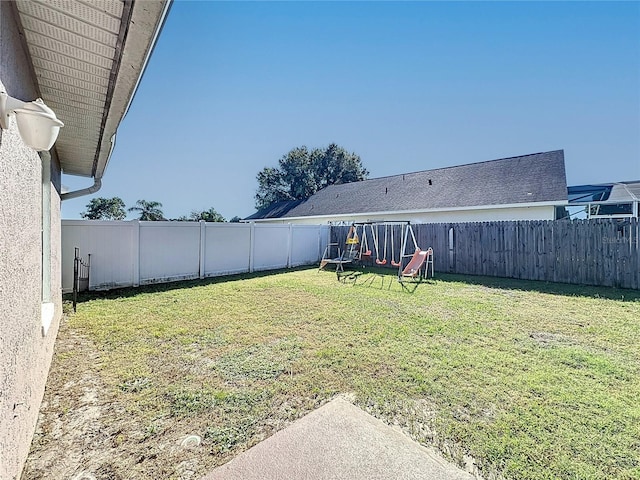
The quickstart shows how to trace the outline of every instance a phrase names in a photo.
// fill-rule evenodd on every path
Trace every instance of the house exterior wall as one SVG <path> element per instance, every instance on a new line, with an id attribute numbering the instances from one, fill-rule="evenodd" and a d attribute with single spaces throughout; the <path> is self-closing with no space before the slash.
<path id="1" fill-rule="evenodd" d="M 37 153 L 24 145 L 12 116 L 8 130 L 0 131 L 0 405 L 0 479 L 18 479 L 28 453 L 43 395 L 62 309 L 60 263 L 60 172 L 56 159 L 52 160 L 51 215 L 51 264 L 45 267 L 51 270 L 50 300 L 53 304 L 53 319 L 46 335 L 42 328 L 43 271 L 42 236 L 42 163 Z M 29 62 L 21 44 L 11 2 L 0 2 L 0 87 L 13 97 L 25 100 L 34 100 L 37 94 L 30 71 Z"/>
<path id="2" fill-rule="evenodd" d="M 338 216 L 326 216 L 290 218 L 267 219 L 256 221 L 270 223 L 323 224 L 330 222 L 342 222 L 346 223 L 372 221 L 410 221 L 414 223 L 452 223 L 498 221 L 533 220 L 555 220 L 555 207 L 549 205 L 533 206 L 498 208 L 492 208 L 457 210 L 403 213 L 366 214 Z"/>

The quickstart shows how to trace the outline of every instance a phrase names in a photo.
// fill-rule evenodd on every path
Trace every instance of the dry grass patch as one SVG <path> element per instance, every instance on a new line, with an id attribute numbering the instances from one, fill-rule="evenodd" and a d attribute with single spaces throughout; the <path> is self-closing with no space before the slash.
<path id="1" fill-rule="evenodd" d="M 390 275 L 372 278 L 362 274 L 354 284 L 337 282 L 334 274 L 311 269 L 122 291 L 88 297 L 62 325 L 39 424 L 24 479 L 42 478 L 44 472 L 55 472 L 54 478 L 71 478 L 83 474 L 104 478 L 197 478 L 339 394 L 349 394 L 355 403 L 391 424 L 399 425 L 417 440 L 439 447 L 447 456 L 487 477 L 498 475 L 512 479 L 640 479 L 640 381 L 640 295 L 633 292 L 474 277 L 442 276 L 407 293 Z"/>

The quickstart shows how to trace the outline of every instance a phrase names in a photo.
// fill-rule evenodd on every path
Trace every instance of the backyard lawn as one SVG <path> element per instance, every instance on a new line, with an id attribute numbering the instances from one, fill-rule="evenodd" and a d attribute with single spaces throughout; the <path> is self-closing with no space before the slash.
<path id="1" fill-rule="evenodd" d="M 23 478 L 126 479 L 197 478 L 339 394 L 386 422 L 398 426 L 421 443 L 436 446 L 447 457 L 487 478 L 524 479 L 640 479 L 640 292 L 477 277 L 440 275 L 434 280 L 403 290 L 393 276 L 359 276 L 356 282 L 338 282 L 334 273 L 302 270 L 130 289 L 87 297 L 64 319 L 32 449 Z"/>

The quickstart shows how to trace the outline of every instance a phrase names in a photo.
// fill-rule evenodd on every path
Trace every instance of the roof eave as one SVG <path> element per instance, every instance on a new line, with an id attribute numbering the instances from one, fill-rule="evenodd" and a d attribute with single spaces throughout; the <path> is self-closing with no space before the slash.
<path id="1" fill-rule="evenodd" d="M 556 201 L 550 201 L 521 203 L 471 206 L 457 207 L 448 207 L 424 209 L 385 211 L 356 212 L 341 214 L 328 214 L 308 216 L 284 217 L 250 220 L 257 222 L 301 220 L 328 218 L 342 218 L 367 215 L 371 216 L 388 215 L 395 215 L 400 214 L 404 215 L 415 214 L 435 213 L 440 212 L 496 209 L 517 208 L 524 208 L 565 205 L 567 200 L 560 200 Z"/>
<path id="2" fill-rule="evenodd" d="M 102 130 L 100 134 L 101 140 L 94 162 L 92 171 L 87 176 L 102 178 L 109 162 L 115 143 L 115 138 L 119 125 L 126 114 L 132 102 L 165 21 L 166 17 L 171 5 L 171 0 L 161 0 L 156 2 L 135 2 L 131 9 L 129 21 L 119 63 L 110 85 L 111 95 L 107 100 L 108 108 L 103 118 Z"/>

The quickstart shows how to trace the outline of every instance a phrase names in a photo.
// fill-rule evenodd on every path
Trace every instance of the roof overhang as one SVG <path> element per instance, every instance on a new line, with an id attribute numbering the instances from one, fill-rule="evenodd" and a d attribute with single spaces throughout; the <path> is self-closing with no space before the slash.
<path id="1" fill-rule="evenodd" d="M 171 0 L 104 0 L 88 2 L 49 0 L 19 0 L 14 3 L 16 16 L 25 46 L 30 56 L 39 95 L 65 124 L 54 147 L 64 174 L 101 178 L 107 166 L 114 144 L 116 132 L 132 100 L 167 14 Z"/>
<path id="2" fill-rule="evenodd" d="M 243 220 L 246 222 L 255 222 L 294 221 L 314 219 L 323 220 L 335 218 L 347 218 L 365 216 L 375 218 L 379 216 L 396 215 L 410 215 L 446 212 L 488 210 L 514 208 L 553 207 L 566 203 L 558 202 L 548 201 L 546 202 L 537 202 L 471 206 L 408 210 L 388 211 L 356 212 L 344 214 L 308 216 L 268 218 L 263 219 Z"/>
<path id="3" fill-rule="evenodd" d="M 568 187 L 569 200 L 568 201 L 569 205 L 610 204 L 640 201 L 640 181 L 628 181 L 624 182 L 618 182 L 602 184 L 597 184 L 573 186 Z"/>

